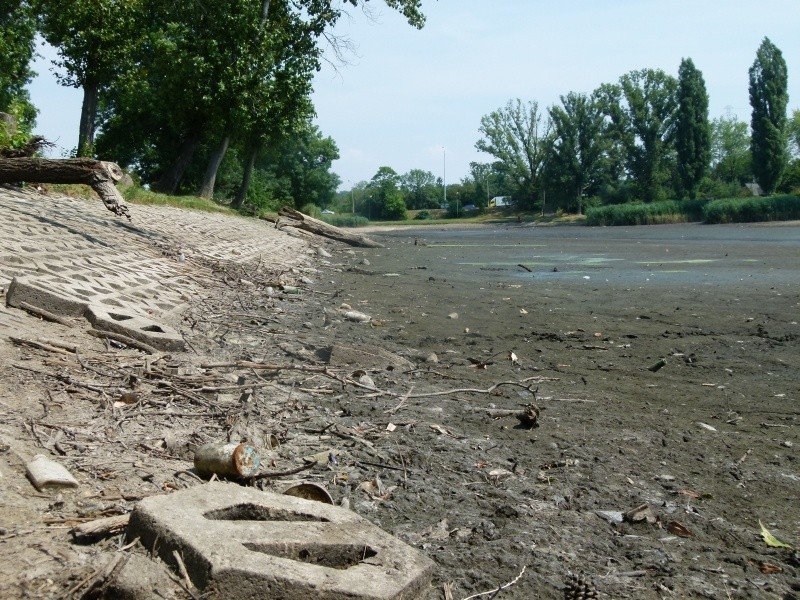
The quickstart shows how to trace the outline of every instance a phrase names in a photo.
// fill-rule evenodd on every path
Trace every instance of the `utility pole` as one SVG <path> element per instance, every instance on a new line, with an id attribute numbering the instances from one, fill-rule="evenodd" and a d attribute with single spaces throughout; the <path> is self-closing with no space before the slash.
<path id="1" fill-rule="evenodd" d="M 443 203 L 446 209 L 447 206 L 446 187 L 446 148 L 442 146 L 443 152 L 443 195 L 444 201 Z"/>

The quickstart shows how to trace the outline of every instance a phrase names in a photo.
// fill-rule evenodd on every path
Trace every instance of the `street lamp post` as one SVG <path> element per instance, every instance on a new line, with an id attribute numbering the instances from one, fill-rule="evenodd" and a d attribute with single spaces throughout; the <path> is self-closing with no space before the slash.
<path id="1" fill-rule="evenodd" d="M 442 146 L 443 152 L 443 191 L 444 205 L 447 209 L 446 186 L 446 148 Z"/>

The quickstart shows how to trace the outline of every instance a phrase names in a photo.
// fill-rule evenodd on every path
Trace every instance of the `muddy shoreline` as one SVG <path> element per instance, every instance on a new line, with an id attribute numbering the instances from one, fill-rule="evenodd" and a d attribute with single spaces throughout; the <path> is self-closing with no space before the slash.
<path id="1" fill-rule="evenodd" d="M 419 545 L 442 566 L 437 585 L 451 583 L 463 596 L 511 581 L 525 565 L 526 575 L 502 596 L 559 598 L 568 573 L 582 573 L 594 581 L 602 597 L 712 597 L 783 598 L 798 585 L 798 554 L 766 546 L 759 535 L 759 520 L 795 546 L 800 533 L 800 468 L 797 461 L 800 377 L 799 228 L 746 226 L 711 227 L 694 225 L 641 228 L 525 227 L 397 230 L 370 234 L 389 248 L 358 253 L 370 264 L 341 272 L 334 287 L 344 300 L 373 315 L 381 325 L 370 330 L 372 343 L 439 359 L 420 368 L 439 375 L 416 375 L 437 388 L 488 389 L 499 382 L 536 381 L 535 393 L 510 386 L 483 393 L 460 393 L 409 403 L 391 418 L 417 424 L 394 435 L 394 453 L 419 470 L 371 518 L 402 538 Z M 531 401 L 541 408 L 540 427 L 526 431 L 514 418 L 488 418 L 484 408 L 516 409 Z M 376 401 L 347 403 L 351 414 L 371 420 L 397 403 Z M 650 522 L 618 522 L 620 514 L 646 504 Z M 358 327 L 335 334 L 359 340 Z M 429 428 L 431 421 L 445 428 L 448 436 Z"/>
<path id="2" fill-rule="evenodd" d="M 779 539 L 797 548 L 800 538 L 800 466 L 797 460 L 800 376 L 800 227 L 691 226 L 639 228 L 531 227 L 426 228 L 371 233 L 386 249 L 351 249 L 326 242 L 307 266 L 290 271 L 265 261 L 243 265 L 190 258 L 185 265 L 204 292 L 195 296 L 178 324 L 192 351 L 151 360 L 132 349 L 111 348 L 79 331 L 7 313 L 31 337 L 44 336 L 80 344 L 80 356 L 4 345 L 1 451 L 6 458 L 0 557 L 16 566 L 0 578 L 0 592 L 8 597 L 47 598 L 80 597 L 130 541 L 119 535 L 85 545 L 72 543 L 68 532 L 76 523 L 130 511 L 138 499 L 199 484 L 188 471 L 197 445 L 218 440 L 247 440 L 261 449 L 266 470 L 281 472 L 304 468 L 294 476 L 260 480 L 256 486 L 277 492 L 299 479 L 322 485 L 341 503 L 428 555 L 437 565 L 427 599 L 463 598 L 503 588 L 497 598 L 564 598 L 564 586 L 576 575 L 602 598 L 790 598 L 800 593 L 800 557 L 795 550 L 768 546 L 760 536 L 759 521 Z M 32 491 L 24 476 L 24 457 L 44 450 L 74 470 L 82 486 L 54 497 Z M 120 404 L 119 390 L 128 390 L 131 372 L 140 376 L 136 404 Z M 533 404 L 539 410 L 536 428 L 513 414 Z M 166 575 L 164 597 L 189 597 Z M 147 564 L 148 549 L 134 545 L 127 549 Z M 276 369 L 253 370 L 252 360 L 278 365 Z M 370 316 L 368 323 L 348 319 L 351 310 Z M 311 468 L 303 458 L 323 457 Z"/>

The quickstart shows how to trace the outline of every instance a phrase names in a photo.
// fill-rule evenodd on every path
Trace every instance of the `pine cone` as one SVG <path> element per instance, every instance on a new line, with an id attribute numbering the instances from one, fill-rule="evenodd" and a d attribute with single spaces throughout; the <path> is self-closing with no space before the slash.
<path id="1" fill-rule="evenodd" d="M 584 576 L 570 573 L 566 578 L 564 592 L 564 600 L 585 600 L 598 598 L 597 591 L 593 583 L 584 578 Z"/>

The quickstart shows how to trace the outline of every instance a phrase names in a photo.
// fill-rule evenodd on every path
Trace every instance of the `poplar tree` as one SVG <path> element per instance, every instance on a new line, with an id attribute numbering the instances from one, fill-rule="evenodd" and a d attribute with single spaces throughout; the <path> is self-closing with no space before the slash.
<path id="1" fill-rule="evenodd" d="M 752 110 L 751 124 L 752 134 L 751 148 L 753 169 L 756 180 L 766 194 L 770 194 L 775 190 L 787 161 L 785 133 L 787 118 L 788 93 L 787 88 L 787 67 L 781 52 L 766 36 L 757 51 L 756 58 L 749 71 L 750 84 L 749 91 Z"/>
<path id="2" fill-rule="evenodd" d="M 689 198 L 695 199 L 700 182 L 706 174 L 710 160 L 710 129 L 708 117 L 708 95 L 703 77 L 690 58 L 682 59 L 679 69 L 677 97 L 678 103 L 675 134 L 675 140 L 678 163 L 677 168 L 683 191 Z"/>

